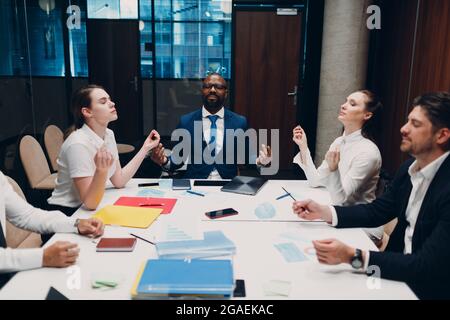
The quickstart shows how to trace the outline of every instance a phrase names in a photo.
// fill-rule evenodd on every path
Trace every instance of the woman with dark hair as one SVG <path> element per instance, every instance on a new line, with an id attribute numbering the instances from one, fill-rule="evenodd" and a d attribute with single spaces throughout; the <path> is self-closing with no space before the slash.
<path id="1" fill-rule="evenodd" d="M 293 141 L 299 146 L 300 151 L 295 157 L 293 162 L 298 164 L 303 170 L 311 187 L 325 186 L 330 193 L 333 205 L 341 205 L 345 206 L 372 202 L 376 197 L 376 192 L 382 160 L 380 152 L 375 143 L 371 140 L 377 116 L 383 106 L 374 93 L 367 90 L 361 90 L 350 94 L 340 108 L 338 119 L 344 126 L 343 135 L 337 138 L 331 145 L 320 167 L 316 169 L 308 149 L 306 133 L 299 125 L 293 129 Z M 365 230 L 373 240 L 382 238 L 383 232 L 382 228 L 369 229 Z"/>
<path id="2" fill-rule="evenodd" d="M 58 168 L 58 174 L 54 191 L 48 201 L 49 209 L 62 211 L 67 215 L 71 215 L 82 205 L 91 210 L 96 209 L 102 198 L 104 193 L 106 183 L 109 179 L 115 188 L 122 188 L 132 178 L 148 153 L 159 144 L 160 137 L 157 131 L 152 130 L 141 148 L 130 162 L 122 169 L 119 160 L 117 146 L 113 131 L 107 128 L 110 122 L 117 120 L 118 116 L 115 108 L 115 104 L 107 93 L 101 86 L 89 85 L 76 91 L 72 98 L 72 108 L 74 119 L 74 125 L 62 146 L 57 160 Z"/>

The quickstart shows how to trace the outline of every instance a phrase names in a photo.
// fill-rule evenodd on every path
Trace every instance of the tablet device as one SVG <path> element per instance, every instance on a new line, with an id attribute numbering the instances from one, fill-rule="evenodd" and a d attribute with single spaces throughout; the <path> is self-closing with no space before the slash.
<path id="1" fill-rule="evenodd" d="M 195 180 L 194 182 L 194 186 L 223 186 L 230 182 L 230 180 Z"/>
<path id="2" fill-rule="evenodd" d="M 227 184 L 221 188 L 221 191 L 249 195 L 256 195 L 257 193 L 268 180 L 261 178 L 250 177 L 244 176 L 236 176 Z"/>

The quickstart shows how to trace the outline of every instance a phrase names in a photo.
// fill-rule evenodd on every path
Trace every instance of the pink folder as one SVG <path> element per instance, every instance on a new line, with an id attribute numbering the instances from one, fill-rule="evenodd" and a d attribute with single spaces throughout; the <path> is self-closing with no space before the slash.
<path id="1" fill-rule="evenodd" d="M 174 198 L 164 198 L 142 197 L 120 197 L 113 205 L 128 206 L 146 208 L 163 209 L 162 214 L 170 214 L 176 202 L 178 200 Z"/>

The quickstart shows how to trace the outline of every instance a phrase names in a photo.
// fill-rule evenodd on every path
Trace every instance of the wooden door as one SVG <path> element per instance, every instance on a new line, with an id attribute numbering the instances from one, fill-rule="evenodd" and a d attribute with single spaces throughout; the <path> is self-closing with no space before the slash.
<path id="1" fill-rule="evenodd" d="M 115 131 L 116 141 L 131 143 L 141 139 L 143 135 L 141 93 L 140 64 L 140 41 L 138 20 L 114 20 L 88 19 L 87 28 L 88 55 L 89 67 L 89 83 L 103 85 L 116 105 L 118 120 L 110 124 L 110 128 Z"/>
<path id="2" fill-rule="evenodd" d="M 299 78 L 301 62 L 302 26 L 302 12 L 298 11 L 296 15 L 277 15 L 277 11 L 236 11 L 234 20 L 235 28 L 235 48 L 234 79 L 233 106 L 235 111 L 247 117 L 250 127 L 257 129 L 279 129 L 280 137 L 279 145 L 280 155 L 280 169 L 287 169 L 292 167 L 292 159 L 297 148 L 292 140 L 292 129 L 296 126 L 297 103 L 300 97 L 288 94 L 300 91 L 299 86 Z"/>

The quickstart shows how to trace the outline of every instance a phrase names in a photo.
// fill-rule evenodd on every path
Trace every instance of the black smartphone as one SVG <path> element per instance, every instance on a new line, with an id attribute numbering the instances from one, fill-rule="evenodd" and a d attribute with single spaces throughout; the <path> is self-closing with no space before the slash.
<path id="1" fill-rule="evenodd" d="M 236 286 L 233 295 L 233 297 L 246 297 L 245 282 L 245 281 L 241 279 L 237 279 L 239 280 L 236 280 Z"/>
<path id="2" fill-rule="evenodd" d="M 239 214 L 238 213 L 235 209 L 229 208 L 226 209 L 218 210 L 207 212 L 205 213 L 207 217 L 208 217 L 211 219 L 215 219 L 230 216 L 235 215 Z"/>
<path id="3" fill-rule="evenodd" d="M 155 186 L 159 186 L 159 183 L 157 182 L 155 183 L 142 183 L 138 184 L 138 187 L 142 187 Z"/>

